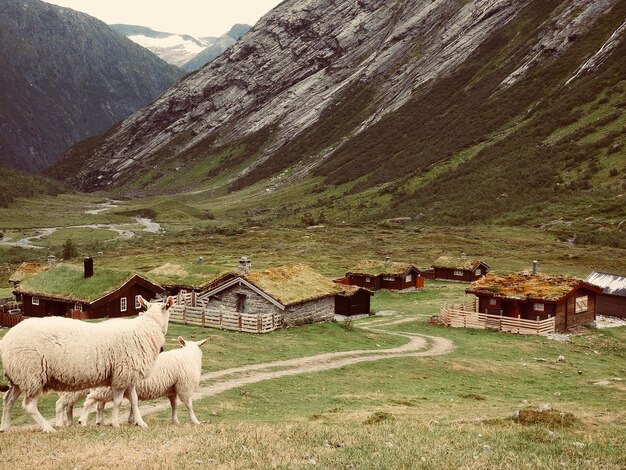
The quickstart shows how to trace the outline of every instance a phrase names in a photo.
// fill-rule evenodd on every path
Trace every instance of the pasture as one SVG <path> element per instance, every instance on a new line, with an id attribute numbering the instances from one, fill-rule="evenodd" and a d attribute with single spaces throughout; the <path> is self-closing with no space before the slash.
<path id="1" fill-rule="evenodd" d="M 392 316 L 370 317 L 355 321 L 352 328 L 334 323 L 284 330 L 262 336 L 170 325 L 166 349 L 174 347 L 178 334 L 195 340 L 209 335 L 212 339 L 204 346 L 203 371 L 209 376 L 200 386 L 209 394 L 193 403 L 201 425 L 194 428 L 182 408 L 179 412 L 182 426 L 169 425 L 169 409 L 144 415 L 149 430 L 126 426 L 116 430 L 109 427 L 66 428 L 53 435 L 20 428 L 0 436 L 0 466 L 26 468 L 175 467 L 182 468 L 431 468 L 623 468 L 626 463 L 624 451 L 626 410 L 626 328 L 580 331 L 570 343 L 486 331 L 450 329 L 428 323 L 443 302 L 462 297 L 464 284 L 434 282 L 420 293 L 377 293 L 373 299 L 373 310 L 395 312 Z M 288 367 L 274 362 L 333 352 L 363 350 L 373 352 L 400 347 L 409 339 L 385 333 L 413 333 L 452 340 L 455 349 L 440 356 L 386 358 L 314 372 L 305 372 L 245 384 L 262 373 L 280 372 Z M 550 419 L 521 423 L 512 419 L 517 411 L 548 403 L 554 411 Z M 43 416 L 53 417 L 54 394 L 40 401 Z M 16 406 L 14 424 L 32 425 Z M 219 393 L 207 392 L 239 379 L 243 383 Z M 262 368 L 257 371 L 233 369 L 252 365 Z M 556 362 L 558 355 L 564 355 L 567 362 Z"/>

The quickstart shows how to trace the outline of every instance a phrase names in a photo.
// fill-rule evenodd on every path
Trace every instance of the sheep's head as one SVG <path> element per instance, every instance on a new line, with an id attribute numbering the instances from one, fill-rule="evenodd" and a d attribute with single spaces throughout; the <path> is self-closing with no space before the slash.
<path id="1" fill-rule="evenodd" d="M 169 296 L 164 303 L 160 302 L 148 302 L 139 295 L 138 299 L 140 303 L 146 310 L 143 314 L 144 316 L 148 316 L 156 320 L 162 328 L 164 334 L 167 333 L 168 325 L 169 324 L 170 308 L 174 305 L 174 301 L 173 297 Z"/>
<path id="2" fill-rule="evenodd" d="M 207 338 L 203 340 L 199 341 L 186 341 L 182 336 L 178 336 L 178 340 L 182 347 L 198 347 L 198 348 L 207 343 L 210 338 Z"/>

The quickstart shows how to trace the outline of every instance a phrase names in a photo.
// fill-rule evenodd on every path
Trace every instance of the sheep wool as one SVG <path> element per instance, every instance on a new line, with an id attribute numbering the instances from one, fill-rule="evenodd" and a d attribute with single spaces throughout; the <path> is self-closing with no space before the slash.
<path id="1" fill-rule="evenodd" d="M 125 390 L 129 389 L 130 396 L 136 395 L 134 388 L 137 382 L 148 376 L 164 343 L 169 319 L 169 309 L 173 303 L 171 296 L 164 304 L 142 302 L 148 308 L 144 314 L 131 319 L 112 319 L 97 323 L 89 323 L 77 320 L 57 317 L 33 318 L 23 321 L 11 329 L 0 342 L 0 355 L 10 387 L 4 398 L 4 406 L 0 431 L 6 431 L 10 428 L 11 410 L 14 403 L 21 393 L 25 394 L 23 407 L 46 432 L 55 431 L 37 410 L 38 397 L 49 390 L 64 391 L 77 391 L 103 386 L 109 386 L 116 391 L 118 407 Z M 138 416 L 137 424 L 144 426 L 135 400 L 134 413 Z M 116 405 L 115 405 L 111 424 L 118 426 Z"/>
<path id="2" fill-rule="evenodd" d="M 176 410 L 177 398 L 186 405 L 192 423 L 200 424 L 194 413 L 192 403 L 192 397 L 200 382 L 202 359 L 202 351 L 200 347 L 206 343 L 208 339 L 200 341 L 185 341 L 182 337 L 178 338 L 182 348 L 165 352 L 159 355 L 149 376 L 137 384 L 136 389 L 139 400 L 151 400 L 165 396 L 169 398 L 172 410 L 172 423 L 179 424 Z M 81 424 L 86 425 L 89 414 L 92 410 L 94 405 L 112 400 L 113 396 L 111 388 L 107 387 L 100 387 L 90 392 L 85 402 L 80 420 Z M 100 415 L 97 422 L 101 423 L 102 419 Z"/>

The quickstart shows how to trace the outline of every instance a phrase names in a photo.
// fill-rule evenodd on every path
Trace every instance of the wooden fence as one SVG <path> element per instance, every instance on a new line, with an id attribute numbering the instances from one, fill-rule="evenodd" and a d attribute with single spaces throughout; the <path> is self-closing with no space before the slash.
<path id="1" fill-rule="evenodd" d="M 555 332 L 555 317 L 542 320 L 537 320 L 523 319 L 519 317 L 510 317 L 476 312 L 474 308 L 463 305 L 446 305 L 441 310 L 439 319 L 447 326 L 461 328 L 491 329 L 501 331 L 522 334 L 544 335 Z"/>
<path id="2" fill-rule="evenodd" d="M 254 333 L 266 333 L 274 331 L 282 326 L 282 315 L 275 313 L 268 313 L 250 314 L 219 310 L 200 307 L 191 307 L 183 305 L 176 305 L 172 307 L 170 314 L 170 322 L 226 330 Z"/>
<path id="3" fill-rule="evenodd" d="M 9 328 L 14 326 L 26 318 L 21 313 L 20 309 L 10 305 L 0 305 L 0 327 L 5 327 Z"/>

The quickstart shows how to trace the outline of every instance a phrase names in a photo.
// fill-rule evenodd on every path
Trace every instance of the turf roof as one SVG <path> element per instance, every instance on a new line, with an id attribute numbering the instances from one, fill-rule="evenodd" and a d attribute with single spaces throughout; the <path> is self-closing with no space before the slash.
<path id="1" fill-rule="evenodd" d="M 375 260 L 364 260 L 350 270 L 348 274 L 357 274 L 375 276 L 387 274 L 400 276 L 405 274 L 410 268 L 415 266 L 409 263 L 379 261 Z"/>
<path id="2" fill-rule="evenodd" d="M 93 277 L 85 278 L 83 267 L 67 264 L 59 264 L 44 272 L 24 279 L 16 289 L 20 293 L 45 297 L 60 298 L 73 301 L 92 302 L 116 290 L 122 286 L 134 276 L 133 272 L 99 268 L 95 269 Z"/>
<path id="3" fill-rule="evenodd" d="M 263 271 L 255 272 L 245 275 L 245 279 L 284 305 L 299 303 L 310 300 L 330 296 L 342 291 L 342 287 L 305 265 L 299 265 L 284 266 Z"/>
<path id="4" fill-rule="evenodd" d="M 445 256 L 442 256 L 433 263 L 433 267 L 449 268 L 454 269 L 471 270 L 475 268 L 482 260 L 465 258 Z"/>
<path id="5" fill-rule="evenodd" d="M 18 268 L 10 277 L 9 282 L 21 282 L 25 279 L 32 276 L 48 270 L 53 266 L 50 264 L 44 264 L 24 262 Z"/>
<path id="6" fill-rule="evenodd" d="M 467 290 L 468 293 L 479 293 L 492 294 L 498 297 L 517 299 L 532 299 L 552 301 L 556 301 L 560 299 L 582 284 L 587 284 L 580 279 L 569 276 L 559 275 L 550 275 L 540 274 L 536 275 L 525 273 L 514 274 L 503 276 L 498 276 L 491 273 L 472 283 Z"/>
<path id="7" fill-rule="evenodd" d="M 148 272 L 147 276 L 151 281 L 164 286 L 170 286 L 196 288 L 203 288 L 209 285 L 214 281 L 228 272 L 223 266 L 205 264 L 201 265 L 190 263 L 180 264 L 168 262 Z"/>

